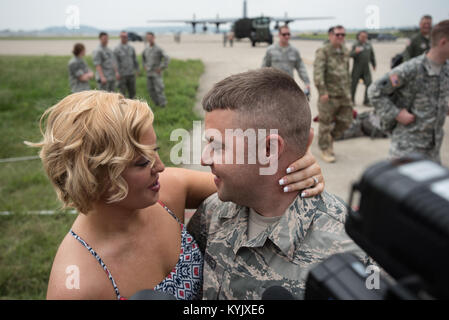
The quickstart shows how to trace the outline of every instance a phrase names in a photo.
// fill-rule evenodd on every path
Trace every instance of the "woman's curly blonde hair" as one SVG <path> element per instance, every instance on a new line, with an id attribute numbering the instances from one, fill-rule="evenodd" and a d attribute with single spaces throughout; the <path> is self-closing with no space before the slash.
<path id="1" fill-rule="evenodd" d="M 125 99 L 121 94 L 98 91 L 84 91 L 69 95 L 53 106 L 45 111 L 40 120 L 40 127 L 43 138 L 42 142 L 36 143 L 25 142 L 28 146 L 41 147 L 40 155 L 44 168 L 56 191 L 59 199 L 63 202 L 64 207 L 73 207 L 86 215 L 92 208 L 93 202 L 105 197 L 108 203 L 118 202 L 126 197 L 128 192 L 128 185 L 121 176 L 126 167 L 139 156 L 144 156 L 153 163 L 155 158 L 154 146 L 139 144 L 142 135 L 151 127 L 154 116 L 146 102 L 135 100 Z M 43 124 L 46 119 L 46 128 L 44 133 Z"/>

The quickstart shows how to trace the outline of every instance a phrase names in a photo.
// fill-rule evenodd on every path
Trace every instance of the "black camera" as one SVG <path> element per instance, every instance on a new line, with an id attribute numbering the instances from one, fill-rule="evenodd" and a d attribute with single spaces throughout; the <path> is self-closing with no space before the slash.
<path id="1" fill-rule="evenodd" d="M 364 272 L 364 266 L 351 254 L 339 254 L 331 257 L 311 270 L 306 285 L 305 299 L 449 299 L 449 170 L 434 162 L 415 156 L 410 157 L 377 163 L 366 170 L 359 182 L 353 185 L 348 207 L 348 216 L 345 226 L 348 234 L 367 254 L 371 256 L 390 277 L 382 277 L 375 288 L 368 286 L 370 274 Z"/>

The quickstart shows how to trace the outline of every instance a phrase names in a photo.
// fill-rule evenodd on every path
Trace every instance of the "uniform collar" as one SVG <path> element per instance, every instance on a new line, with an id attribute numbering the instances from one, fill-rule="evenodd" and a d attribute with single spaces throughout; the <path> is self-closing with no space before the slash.
<path id="1" fill-rule="evenodd" d="M 347 50 L 345 43 L 343 43 L 341 47 L 339 49 L 334 47 L 332 44 L 332 43 L 329 42 L 328 46 L 331 51 L 335 53 L 340 54 L 346 52 Z"/>
<path id="2" fill-rule="evenodd" d="M 281 250 L 284 255 L 291 261 L 293 260 L 295 253 L 301 245 L 310 227 L 316 212 L 321 208 L 317 204 L 322 203 L 320 195 L 311 199 L 303 199 L 298 195 L 286 210 L 280 220 L 269 227 L 255 238 L 249 241 L 247 237 L 248 228 L 249 208 L 235 205 L 232 210 L 227 210 L 218 214 L 222 218 L 234 218 L 234 229 L 229 233 L 228 241 L 236 255 L 241 247 L 262 247 L 268 239 Z"/>
<path id="3" fill-rule="evenodd" d="M 426 52 L 419 56 L 418 59 L 422 59 L 422 63 L 424 68 L 429 76 L 434 75 L 432 72 L 432 68 L 431 68 L 429 59 L 426 54 L 428 53 Z M 444 71 L 445 74 L 449 74 L 449 60 L 446 60 L 443 64 L 440 72 L 440 76 Z"/>
<path id="4" fill-rule="evenodd" d="M 289 42 L 288 45 L 284 47 L 280 46 L 280 43 L 278 42 L 276 42 L 276 47 L 282 49 L 287 49 L 291 46 Z"/>

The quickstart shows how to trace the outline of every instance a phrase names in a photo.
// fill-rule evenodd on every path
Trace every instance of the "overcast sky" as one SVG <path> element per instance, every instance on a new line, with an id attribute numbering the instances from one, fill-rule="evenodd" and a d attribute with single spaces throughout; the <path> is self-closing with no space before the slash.
<path id="1" fill-rule="evenodd" d="M 138 27 L 151 26 L 146 20 L 153 19 L 191 19 L 194 13 L 197 19 L 204 18 L 215 18 L 218 13 L 221 18 L 238 17 L 242 16 L 243 0 L 109 0 L 0 0 L 0 29 L 25 30 L 41 29 L 51 26 L 65 26 L 71 12 L 66 12 L 70 6 L 76 6 L 79 11 L 79 24 L 92 26 L 101 29 L 124 29 L 128 27 Z M 365 28 L 378 21 L 380 27 L 395 27 L 416 25 L 423 14 L 431 14 L 436 22 L 449 18 L 449 1 L 445 0 L 311 0 L 248 0 L 248 16 L 264 15 L 282 17 L 287 12 L 288 16 L 293 17 L 324 16 L 333 16 L 337 19 L 330 21 L 296 22 L 291 27 L 297 29 L 326 29 L 330 25 L 341 24 L 349 28 Z"/>

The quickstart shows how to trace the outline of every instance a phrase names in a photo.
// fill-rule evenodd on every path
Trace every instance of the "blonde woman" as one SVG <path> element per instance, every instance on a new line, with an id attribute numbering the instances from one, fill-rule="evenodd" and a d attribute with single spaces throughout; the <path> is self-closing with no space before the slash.
<path id="1" fill-rule="evenodd" d="M 195 241 L 188 233 L 183 223 L 185 208 L 196 208 L 203 200 L 216 191 L 212 174 L 177 168 L 165 168 L 158 155 L 157 138 L 152 125 L 153 115 L 146 102 L 126 99 L 121 94 L 99 91 L 86 91 L 70 95 L 46 111 L 40 122 L 47 120 L 42 142 L 28 145 L 42 147 L 40 155 L 45 169 L 60 199 L 66 207 L 75 207 L 79 213 L 71 229 L 60 245 L 53 263 L 49 281 L 47 299 L 125 299 L 144 289 L 152 289 L 174 295 L 178 299 L 200 299 L 203 257 Z M 300 181 L 290 186 L 293 190 L 310 186 L 311 176 L 318 176 L 321 182 L 308 191 L 310 196 L 322 192 L 324 187 L 321 171 L 314 158 L 310 154 L 294 163 L 295 169 L 306 168 L 289 175 L 286 179 Z"/>

